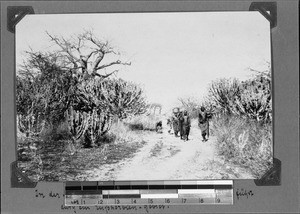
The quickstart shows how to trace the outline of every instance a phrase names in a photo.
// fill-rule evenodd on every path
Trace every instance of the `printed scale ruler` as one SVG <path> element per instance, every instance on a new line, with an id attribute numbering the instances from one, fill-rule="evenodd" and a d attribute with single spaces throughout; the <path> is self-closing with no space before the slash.
<path id="1" fill-rule="evenodd" d="M 187 180 L 185 181 L 106 181 L 84 182 L 78 182 L 72 181 L 64 183 L 65 189 L 65 206 L 90 206 L 113 205 L 125 205 L 172 204 L 233 204 L 233 180 L 225 180 L 195 181 Z"/>

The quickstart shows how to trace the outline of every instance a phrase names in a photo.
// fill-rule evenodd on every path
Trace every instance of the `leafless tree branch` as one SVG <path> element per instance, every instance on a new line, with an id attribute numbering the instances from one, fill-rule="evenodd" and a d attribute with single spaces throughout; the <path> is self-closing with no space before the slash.
<path id="1" fill-rule="evenodd" d="M 102 78 L 106 78 L 112 75 L 113 74 L 118 72 L 120 70 L 114 70 L 114 71 L 108 74 L 102 75 L 98 73 L 94 73 L 94 75 Z"/>
<path id="2" fill-rule="evenodd" d="M 104 68 L 114 65 L 131 65 L 130 61 L 129 63 L 125 62 L 127 63 L 124 63 L 119 60 L 117 60 L 117 61 L 109 63 L 110 64 L 107 64 L 97 67 L 96 70 L 104 69 Z"/>
<path id="3" fill-rule="evenodd" d="M 102 75 L 96 72 L 114 65 L 131 65 L 131 62 L 122 62 L 119 60 L 114 61 L 106 64 L 100 65 L 104 58 L 106 54 L 111 54 L 120 55 L 120 53 L 114 50 L 114 48 L 110 45 L 108 41 L 103 42 L 96 38 L 91 31 L 85 31 L 85 32 L 76 36 L 76 38 L 72 37 L 68 40 L 63 37 L 59 38 L 50 34 L 46 32 L 49 38 L 62 50 L 58 51 L 61 55 L 61 60 L 64 66 L 70 65 L 72 67 L 71 70 L 80 70 L 82 75 L 88 73 L 94 76 L 107 77 L 116 72 L 115 70 L 107 75 Z M 89 46 L 86 42 L 90 42 Z"/>

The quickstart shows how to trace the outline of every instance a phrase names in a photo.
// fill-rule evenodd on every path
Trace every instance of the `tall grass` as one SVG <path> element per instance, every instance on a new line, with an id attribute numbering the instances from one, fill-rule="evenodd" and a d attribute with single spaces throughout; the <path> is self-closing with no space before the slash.
<path id="1" fill-rule="evenodd" d="M 224 157 L 226 162 L 232 162 L 230 163 L 241 165 L 250 169 L 253 175 L 257 178 L 259 178 L 271 167 L 273 158 L 272 143 L 272 129 L 271 124 L 261 124 L 256 121 L 243 118 L 235 116 L 223 116 L 218 118 L 214 118 L 211 125 L 213 134 L 217 137 L 217 149 L 218 153 Z"/>
<path id="2" fill-rule="evenodd" d="M 110 131 L 108 135 L 112 136 L 113 139 L 114 137 L 114 142 L 116 143 L 120 143 L 131 142 L 133 139 L 133 135 L 129 127 L 127 126 L 122 122 L 115 122 L 117 123 L 113 123 L 113 125 L 111 127 Z"/>
<path id="3" fill-rule="evenodd" d="M 135 137 L 136 133 L 133 133 L 131 126 L 120 121 L 118 122 L 114 122 L 111 126 L 110 131 L 105 134 L 101 136 L 97 136 L 95 143 L 95 147 L 102 147 L 108 144 L 112 143 L 116 143 L 133 142 Z M 67 122 L 61 122 L 54 130 L 53 127 L 49 127 L 43 131 L 40 135 L 38 140 L 46 144 L 53 144 L 53 142 L 61 142 L 67 146 L 72 139 Z M 77 149 L 81 148 L 85 148 L 85 145 L 89 139 L 86 138 L 86 136 L 83 136 L 77 140 L 73 143 L 76 148 Z M 22 133 L 18 132 L 19 142 L 21 139 Z"/>

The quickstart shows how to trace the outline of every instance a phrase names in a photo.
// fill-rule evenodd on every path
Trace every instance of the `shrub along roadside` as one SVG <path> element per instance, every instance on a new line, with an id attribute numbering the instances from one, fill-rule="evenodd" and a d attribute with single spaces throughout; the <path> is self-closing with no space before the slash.
<path id="1" fill-rule="evenodd" d="M 120 122 L 112 125 L 110 132 L 98 138 L 96 142 L 95 147 L 91 148 L 77 147 L 76 152 L 71 148 L 69 148 L 68 140 L 62 140 L 52 141 L 51 132 L 47 134 L 51 136 L 45 136 L 44 141 L 40 142 L 35 155 L 27 154 L 22 160 L 19 155 L 18 166 L 32 181 L 52 181 L 77 180 L 81 181 L 93 179 L 92 174 L 88 174 L 87 171 L 91 170 L 93 171 L 105 168 L 115 169 L 114 164 L 118 164 L 119 162 L 132 157 L 143 147 L 146 142 L 140 137 L 141 133 L 138 131 L 131 131 L 127 126 Z M 57 135 L 61 136 L 66 130 L 66 124 L 61 124 L 58 129 Z M 108 179 L 116 179 L 113 177 L 105 177 Z M 81 141 L 78 145 L 82 145 Z"/>
<path id="2" fill-rule="evenodd" d="M 272 128 L 271 124 L 263 124 L 256 121 L 239 117 L 229 116 L 224 116 L 212 120 L 212 129 L 213 133 L 217 138 L 216 147 L 219 155 L 222 155 L 225 159 L 226 162 L 240 165 L 246 167 L 250 169 L 254 177 L 259 178 L 271 167 L 273 158 L 272 143 Z"/>

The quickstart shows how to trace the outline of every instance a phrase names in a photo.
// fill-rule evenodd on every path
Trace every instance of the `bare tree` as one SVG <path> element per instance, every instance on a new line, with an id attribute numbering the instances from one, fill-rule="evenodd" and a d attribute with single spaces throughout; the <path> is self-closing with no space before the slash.
<path id="1" fill-rule="evenodd" d="M 58 53 L 62 63 L 62 67 L 71 70 L 73 74 L 77 75 L 79 79 L 86 79 L 92 77 L 96 77 L 105 78 L 119 71 L 116 65 L 131 65 L 131 62 L 123 62 L 119 59 L 120 53 L 114 49 L 108 41 L 101 41 L 100 39 L 96 38 L 92 31 L 84 31 L 83 33 L 69 38 L 60 37 L 49 34 L 51 33 L 46 32 L 52 42 L 56 44 L 59 48 Z M 105 57 L 109 55 L 114 55 L 116 59 L 110 62 L 106 63 L 103 62 Z M 107 69 L 111 71 L 106 72 Z"/>

